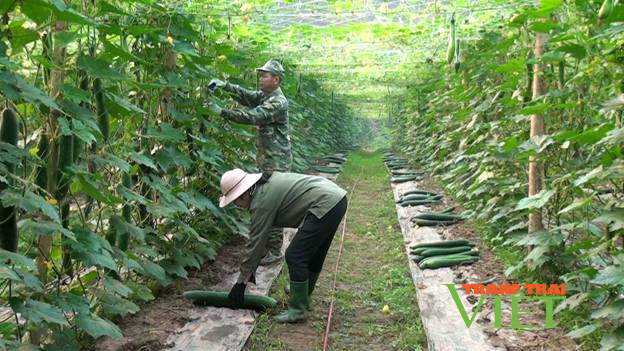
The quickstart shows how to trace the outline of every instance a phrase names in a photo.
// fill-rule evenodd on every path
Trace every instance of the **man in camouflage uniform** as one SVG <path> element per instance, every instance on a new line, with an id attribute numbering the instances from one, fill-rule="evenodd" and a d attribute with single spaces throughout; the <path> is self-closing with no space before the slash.
<path id="1" fill-rule="evenodd" d="M 235 110 L 225 109 L 212 102 L 207 105 L 211 112 L 231 121 L 257 126 L 256 149 L 257 147 L 256 164 L 262 172 L 278 171 L 287 172 L 291 170 L 292 162 L 291 146 L 288 131 L 288 102 L 279 86 L 284 78 L 284 70 L 281 64 L 275 60 L 269 60 L 265 65 L 255 70 L 260 74 L 259 81 L 260 91 L 252 91 L 231 83 L 214 79 L 208 84 L 211 89 L 221 88 L 231 93 L 234 99 L 241 104 L 251 109 L 245 110 Z M 266 255 L 260 263 L 266 265 L 277 261 L 282 258 L 281 250 L 283 238 L 283 228 L 273 228 L 271 232 Z"/>

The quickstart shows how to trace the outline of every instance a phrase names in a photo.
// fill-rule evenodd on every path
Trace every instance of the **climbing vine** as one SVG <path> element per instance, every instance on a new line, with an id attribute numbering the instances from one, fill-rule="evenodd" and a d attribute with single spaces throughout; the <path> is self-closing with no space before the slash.
<path id="1" fill-rule="evenodd" d="M 474 211 L 474 218 L 482 223 L 487 237 L 493 245 L 506 252 L 512 252 L 507 273 L 521 278 L 536 277 L 545 282 L 567 283 L 569 294 L 566 303 L 556 306 L 556 313 L 571 311 L 584 321 L 569 327 L 571 337 L 598 336 L 602 351 L 620 348 L 624 337 L 622 305 L 624 288 L 624 203 L 622 139 L 622 80 L 624 72 L 622 47 L 624 11 L 622 4 L 614 4 L 608 15 L 599 12 L 602 2 L 578 1 L 573 3 L 543 2 L 541 7 L 528 6 L 512 16 L 498 28 L 482 31 L 477 41 L 462 43 L 461 66 L 459 70 L 440 58 L 418 72 L 420 86 L 409 91 L 405 108 L 392 121 L 394 145 L 436 175 L 459 200 Z M 544 164 L 543 189 L 533 196 L 528 193 L 529 176 L 527 171 L 531 162 Z M 544 116 L 544 134 L 531 136 L 530 117 L 537 114 Z M 547 33 L 549 39 L 542 54 L 538 56 L 533 51 L 536 36 Z M 530 231 L 527 225 L 527 215 L 539 212 L 542 230 Z M 545 83 L 543 93 L 535 95 L 534 72 L 538 72 Z"/>
<path id="2" fill-rule="evenodd" d="M 201 8 L 151 1 L 84 1 L 24 0 L 3 2 L 0 6 L 0 102 L 3 108 L 0 149 L 0 214 L 2 222 L 0 261 L 0 301 L 8 302 L 0 316 L 0 348 L 14 347 L 21 343 L 77 349 L 82 341 L 102 336 L 121 337 L 121 330 L 114 324 L 115 318 L 139 311 L 139 302 L 154 299 L 152 289 L 187 277 L 188 268 L 200 268 L 204 261 L 213 257 L 220 243 L 234 233 L 245 233 L 245 226 L 234 220 L 234 213 L 217 208 L 220 174 L 233 167 L 254 168 L 253 127 L 229 123 L 211 114 L 202 106 L 211 93 L 206 83 L 217 76 L 253 89 L 256 85 L 254 69 L 273 56 L 263 49 L 270 32 L 267 28 L 252 33 L 244 16 L 230 17 L 222 15 L 230 10 L 240 14 L 241 8 L 208 2 Z M 304 172 L 319 156 L 354 145 L 363 126 L 343 103 L 337 102 L 312 79 L 297 81 L 293 67 L 285 57 L 279 57 L 288 71 L 282 88 L 289 99 L 296 171 Z M 226 94 L 217 96 L 223 105 L 233 103 Z"/>

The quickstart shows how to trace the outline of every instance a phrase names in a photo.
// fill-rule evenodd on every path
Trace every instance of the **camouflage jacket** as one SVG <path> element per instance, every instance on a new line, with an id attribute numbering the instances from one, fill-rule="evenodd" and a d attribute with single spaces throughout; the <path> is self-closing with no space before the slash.
<path id="1" fill-rule="evenodd" d="M 279 88 L 268 96 L 261 91 L 254 91 L 246 89 L 234 84 L 226 83 L 224 90 L 233 93 L 233 98 L 244 106 L 250 107 L 249 111 L 222 109 L 221 116 L 226 119 L 245 124 L 257 125 L 257 137 L 256 144 L 257 150 L 256 163 L 261 171 L 289 171 L 292 164 L 292 159 L 290 139 L 288 132 L 288 102 L 281 89 Z"/>

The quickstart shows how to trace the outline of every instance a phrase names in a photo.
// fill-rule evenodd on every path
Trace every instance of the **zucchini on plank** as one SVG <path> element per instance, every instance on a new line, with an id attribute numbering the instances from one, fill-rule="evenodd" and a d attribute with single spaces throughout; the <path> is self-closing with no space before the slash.
<path id="1" fill-rule="evenodd" d="M 271 297 L 259 295 L 247 294 L 244 297 L 244 301 L 241 305 L 233 306 L 228 298 L 228 292 L 193 290 L 191 291 L 187 291 L 183 293 L 184 297 L 192 301 L 194 305 L 205 306 L 222 307 L 261 310 L 265 310 L 269 308 L 273 308 L 277 306 L 277 301 Z"/>

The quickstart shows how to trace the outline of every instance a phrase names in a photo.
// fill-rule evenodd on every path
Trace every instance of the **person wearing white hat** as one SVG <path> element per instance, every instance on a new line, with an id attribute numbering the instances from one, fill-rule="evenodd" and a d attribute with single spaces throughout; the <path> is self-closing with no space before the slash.
<path id="1" fill-rule="evenodd" d="M 347 209 L 346 191 L 331 181 L 323 177 L 284 172 L 262 173 L 247 173 L 239 168 L 224 173 L 221 179 L 221 190 L 223 194 L 218 205 L 223 208 L 231 203 L 251 211 L 251 224 L 246 258 L 241 264 L 239 277 L 229 293 L 229 297 L 233 305 L 242 304 L 247 282 L 255 282 L 254 274 L 264 253 L 272 227 L 300 227 L 286 251 L 285 258 L 289 268 L 290 288 L 290 296 L 288 310 L 275 318 L 281 322 L 297 322 L 306 320 L 310 296 L 314 289 L 328 251 L 336 231 Z"/>

